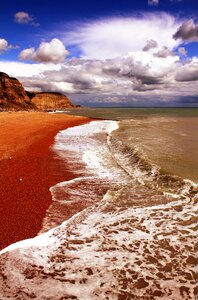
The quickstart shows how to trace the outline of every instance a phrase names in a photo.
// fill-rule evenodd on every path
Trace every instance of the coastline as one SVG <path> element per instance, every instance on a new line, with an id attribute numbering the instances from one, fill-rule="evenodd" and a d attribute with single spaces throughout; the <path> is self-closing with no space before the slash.
<path id="1" fill-rule="evenodd" d="M 56 154 L 65 160 L 67 168 L 77 174 L 76 179 L 55 185 L 52 192 L 55 208 L 50 211 L 49 216 L 50 224 L 54 217 L 64 214 L 64 209 L 69 210 L 73 204 L 79 208 L 79 203 L 83 202 L 89 205 L 81 211 L 76 213 L 70 218 L 63 218 L 63 222 L 55 224 L 47 231 L 32 239 L 27 239 L 11 245 L 2 250 L 0 257 L 1 274 L 0 285 L 2 290 L 1 297 L 51 299 L 106 299 L 111 295 L 112 299 L 150 299 L 157 298 L 164 299 L 168 297 L 177 300 L 183 299 L 187 300 L 193 299 L 196 294 L 196 237 L 197 203 L 190 193 L 175 196 L 171 194 L 162 193 L 154 186 L 147 184 L 138 181 L 134 172 L 124 172 L 122 161 L 126 162 L 126 157 L 128 153 L 119 142 L 109 146 L 110 138 L 116 138 L 112 132 L 116 124 L 108 121 L 99 122 L 95 121 L 65 130 L 61 130 L 56 136 L 53 148 Z M 96 198 L 99 192 L 98 187 L 102 188 L 101 198 Z M 134 161 L 126 165 L 136 166 L 136 156 Z M 87 167 L 84 173 L 84 166 L 83 161 Z M 60 210 L 55 209 L 57 203 Z"/>
<path id="2" fill-rule="evenodd" d="M 33 237 L 38 233 L 41 228 L 43 219 L 47 209 L 52 202 L 51 194 L 49 188 L 61 181 L 73 179 L 75 175 L 61 167 L 61 159 L 57 157 L 50 148 L 53 143 L 55 135 L 61 130 L 89 122 L 91 118 L 51 114 L 40 112 L 18 112 L 16 113 L 0 113 L 0 120 L 1 133 L 0 140 L 0 166 L 1 170 L 0 177 L 0 196 L 1 200 L 0 205 L 0 212 L 1 216 L 0 225 L 0 250 L 11 244 L 21 240 Z"/>

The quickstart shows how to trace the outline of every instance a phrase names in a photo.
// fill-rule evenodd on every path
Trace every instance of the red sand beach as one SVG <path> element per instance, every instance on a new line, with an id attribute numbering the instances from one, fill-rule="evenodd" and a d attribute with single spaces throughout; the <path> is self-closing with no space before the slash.
<path id="1" fill-rule="evenodd" d="M 16 113 L 1 113 L 0 116 L 0 207 L 0 249 L 2 249 L 10 244 L 26 238 L 34 237 L 38 233 L 41 228 L 42 220 L 45 215 L 46 210 L 49 206 L 51 202 L 51 195 L 49 191 L 50 187 L 61 181 L 71 179 L 75 176 L 69 172 L 65 168 L 61 168 L 61 160 L 56 157 L 50 147 L 53 144 L 54 138 L 58 131 L 69 127 L 79 125 L 88 122 L 88 118 L 63 115 L 58 115 L 39 112 L 20 112 Z"/>

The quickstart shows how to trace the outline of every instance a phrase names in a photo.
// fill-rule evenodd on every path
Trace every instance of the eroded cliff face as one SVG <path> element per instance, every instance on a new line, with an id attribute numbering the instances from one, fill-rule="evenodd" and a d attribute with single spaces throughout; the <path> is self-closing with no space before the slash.
<path id="1" fill-rule="evenodd" d="M 44 110 L 50 110 L 63 109 L 75 107 L 69 99 L 68 97 L 62 94 L 58 93 L 46 93 L 42 92 L 40 93 L 28 93 L 31 98 L 32 103 L 34 103 L 39 109 Z"/>
<path id="2" fill-rule="evenodd" d="M 0 72 L 0 108 L 2 109 L 17 110 L 22 110 L 37 109 L 36 107 L 31 101 L 21 83 L 15 78 L 9 77 L 6 73 Z"/>
<path id="3" fill-rule="evenodd" d="M 34 92 L 30 92 L 26 91 L 21 83 L 15 78 L 9 77 L 6 73 L 0 72 L 0 110 L 40 110 L 50 110 L 65 109 L 75 107 L 69 99 L 68 97 L 60 93 L 55 93 L 39 92 L 41 93 Z"/>

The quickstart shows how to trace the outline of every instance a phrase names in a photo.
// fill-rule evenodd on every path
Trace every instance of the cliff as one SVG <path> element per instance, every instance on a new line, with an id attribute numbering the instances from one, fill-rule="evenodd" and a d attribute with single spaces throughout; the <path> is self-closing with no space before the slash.
<path id="1" fill-rule="evenodd" d="M 36 107 L 31 101 L 21 83 L 15 78 L 9 77 L 6 73 L 0 72 L 0 108 L 3 109 L 16 110 L 20 110 L 37 109 Z"/>
<path id="2" fill-rule="evenodd" d="M 75 107 L 69 99 L 68 97 L 60 93 L 45 93 L 43 92 L 39 93 L 35 93 L 27 92 L 27 93 L 31 99 L 32 103 L 42 110 L 50 110 L 63 109 Z"/>
<path id="3" fill-rule="evenodd" d="M 39 110 L 50 110 L 63 109 L 75 107 L 69 99 L 69 98 L 64 95 L 60 93 L 46 93 L 42 92 L 38 93 L 34 92 L 26 92 L 23 86 L 16 78 L 9 77 L 6 73 L 0 72 L 0 110 Z"/>

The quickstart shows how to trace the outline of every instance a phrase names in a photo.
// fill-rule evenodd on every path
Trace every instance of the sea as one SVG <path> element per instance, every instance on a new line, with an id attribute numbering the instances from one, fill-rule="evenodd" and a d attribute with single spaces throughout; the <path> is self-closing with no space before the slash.
<path id="1" fill-rule="evenodd" d="M 197 264 L 198 186 L 198 109 L 194 108 L 78 108 L 59 113 L 92 117 L 93 122 L 59 131 L 52 149 L 57 156 L 62 158 L 63 166 L 76 175 L 73 180 L 61 182 L 50 188 L 53 201 L 46 214 L 38 240 L 43 238 L 48 245 L 55 243 L 57 247 L 47 247 L 45 251 L 33 241 L 32 245 L 34 254 L 29 254 L 31 262 L 37 270 L 37 281 L 48 282 L 47 294 L 32 282 L 28 286 L 28 280 L 24 284 L 24 290 L 44 293 L 42 299 L 78 299 L 87 300 L 91 299 L 128 300 L 132 299 L 143 300 L 159 299 L 168 300 L 197 300 Z M 68 220 L 68 211 L 74 213 Z M 57 290 L 53 287 L 58 283 Z M 63 281 L 66 289 L 62 288 Z"/>

